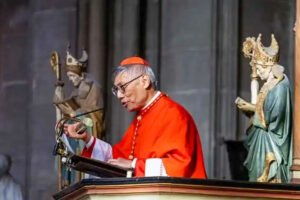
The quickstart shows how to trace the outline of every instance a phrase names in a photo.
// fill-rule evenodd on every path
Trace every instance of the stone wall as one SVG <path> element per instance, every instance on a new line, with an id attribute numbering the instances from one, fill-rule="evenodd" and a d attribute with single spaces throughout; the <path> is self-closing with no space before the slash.
<path id="1" fill-rule="evenodd" d="M 269 44 L 270 33 L 274 32 L 281 48 L 281 64 L 287 67 L 287 73 L 293 83 L 293 29 L 295 14 L 295 0 L 289 0 L 173 0 L 149 0 L 145 1 L 133 0 L 128 1 L 120 0 L 53 0 L 49 1 L 35 0 L 1 0 L 0 5 L 0 125 L 1 129 L 0 153 L 6 153 L 12 156 L 13 162 L 11 173 L 22 186 L 26 199 L 50 199 L 52 194 L 57 191 L 57 174 L 52 153 L 54 138 L 55 111 L 52 102 L 54 87 L 54 76 L 50 68 L 49 59 L 51 52 L 55 50 L 64 58 L 66 46 L 70 41 L 72 54 L 79 54 L 82 45 L 88 50 L 90 57 L 88 70 L 101 84 L 105 91 L 107 132 L 106 140 L 113 144 L 119 141 L 134 115 L 122 109 L 116 98 L 112 96 L 110 75 L 114 66 L 118 65 L 123 58 L 134 55 L 139 55 L 147 59 L 157 74 L 160 89 L 184 106 L 193 116 L 200 133 L 208 176 L 210 178 L 231 179 L 228 157 L 224 140 L 243 140 L 247 119 L 238 112 L 233 103 L 237 95 L 246 99 L 250 99 L 249 80 L 250 70 L 247 60 L 241 55 L 241 45 L 245 38 L 263 33 L 263 43 Z M 70 90 L 70 83 L 63 77 L 66 84 L 65 89 L 67 94 Z"/>

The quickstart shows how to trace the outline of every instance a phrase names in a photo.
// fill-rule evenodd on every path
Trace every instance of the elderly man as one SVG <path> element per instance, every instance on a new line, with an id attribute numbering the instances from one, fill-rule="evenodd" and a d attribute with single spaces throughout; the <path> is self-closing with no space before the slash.
<path id="1" fill-rule="evenodd" d="M 85 140 L 86 147 L 81 155 L 107 161 L 112 164 L 127 168 L 134 167 L 134 173 L 136 177 L 151 176 L 166 176 L 179 177 L 206 178 L 205 168 L 203 158 L 201 144 L 196 126 L 190 114 L 180 105 L 163 93 L 156 90 L 156 80 L 152 70 L 146 61 L 139 57 L 131 57 L 122 61 L 113 74 L 114 86 L 112 89 L 113 94 L 119 99 L 123 107 L 131 112 L 136 111 L 137 115 L 120 142 L 112 147 L 108 144 L 85 133 L 80 135 L 76 133 L 77 124 L 67 125 L 64 127 L 66 135 L 70 137 Z"/>

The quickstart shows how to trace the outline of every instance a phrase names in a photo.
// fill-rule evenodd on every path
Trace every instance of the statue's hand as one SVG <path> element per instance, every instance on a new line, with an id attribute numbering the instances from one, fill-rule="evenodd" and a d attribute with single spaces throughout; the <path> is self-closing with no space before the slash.
<path id="1" fill-rule="evenodd" d="M 253 115 L 255 111 L 255 105 L 250 103 L 239 97 L 237 97 L 237 100 L 236 98 L 235 102 L 237 106 L 243 113 L 249 117 Z"/>
<path id="2" fill-rule="evenodd" d="M 57 107 L 65 114 L 70 115 L 68 116 L 72 117 L 76 116 L 76 112 L 67 104 L 65 104 L 59 103 L 61 104 L 57 104 Z"/>

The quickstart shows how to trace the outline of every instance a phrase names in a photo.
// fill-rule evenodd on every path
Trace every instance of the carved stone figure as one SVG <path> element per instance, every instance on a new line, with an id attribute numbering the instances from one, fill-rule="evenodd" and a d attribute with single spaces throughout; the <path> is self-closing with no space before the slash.
<path id="1" fill-rule="evenodd" d="M 90 78 L 88 78 L 89 74 L 85 73 L 87 65 L 88 56 L 85 50 L 81 58 L 77 60 L 67 51 L 65 62 L 65 67 L 67 72 L 67 76 L 72 83 L 74 88 L 71 94 L 68 98 L 64 98 L 64 94 L 57 95 L 56 91 L 54 97 L 54 102 L 56 106 L 62 114 L 62 116 L 67 116 L 72 117 L 88 112 L 103 108 L 104 107 L 102 89 L 98 83 Z M 87 131 L 92 135 L 97 138 L 103 138 L 104 134 L 104 119 L 103 110 L 99 110 L 77 118 L 83 121 L 87 127 Z M 76 182 L 82 179 L 82 175 L 78 172 L 69 170 L 64 166 L 59 165 L 61 168 L 61 174 L 59 174 L 59 178 L 61 176 L 60 188 L 64 188 L 71 184 Z M 70 151 L 76 154 L 80 154 L 83 148 L 84 148 L 84 144 L 80 141 L 68 138 L 64 135 L 63 137 Z"/>
<path id="2" fill-rule="evenodd" d="M 67 76 L 74 86 L 74 90 L 69 98 L 63 100 L 55 99 L 56 104 L 62 112 L 64 114 L 72 117 L 79 114 L 91 111 L 102 108 L 104 107 L 102 89 L 97 82 L 87 77 L 89 74 L 84 73 L 88 57 L 86 52 L 83 50 L 83 55 L 81 59 L 77 60 L 67 51 L 66 61 L 65 66 L 66 66 Z M 94 137 L 101 138 L 103 137 L 104 125 L 104 121 L 103 110 L 99 110 L 99 111 L 91 113 L 86 116 L 92 119 L 92 133 L 91 133 Z"/>
<path id="3" fill-rule="evenodd" d="M 268 47 L 264 47 L 261 42 L 261 34 L 256 38 L 247 38 L 243 45 L 243 51 L 246 58 L 251 58 L 252 73 L 252 77 L 256 75 L 260 78 L 263 84 L 258 93 L 255 94 L 255 89 L 251 88 L 252 95 L 257 96 L 256 102 L 248 102 L 238 97 L 236 100 L 237 107 L 251 119 L 247 131 L 247 137 L 244 144 L 248 152 L 244 165 L 248 170 L 249 180 L 260 182 L 289 182 L 291 177 L 290 170 L 292 163 L 292 109 L 290 87 L 289 81 L 287 77 L 284 73 L 284 67 L 278 64 L 279 46 L 273 34 L 271 37 L 271 45 Z"/>
<path id="4" fill-rule="evenodd" d="M 23 200 L 21 189 L 20 185 L 16 183 L 12 176 L 11 176 L 9 172 L 11 165 L 11 160 L 9 156 L 0 154 L 0 199 L 3 200 L 9 200 L 7 199 L 16 200 Z"/>

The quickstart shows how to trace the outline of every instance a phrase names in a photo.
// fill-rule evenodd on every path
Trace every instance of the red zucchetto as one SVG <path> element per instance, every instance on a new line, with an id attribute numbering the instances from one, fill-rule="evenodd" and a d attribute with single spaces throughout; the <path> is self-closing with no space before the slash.
<path id="1" fill-rule="evenodd" d="M 140 64 L 145 66 L 149 66 L 149 64 L 143 59 L 139 57 L 131 57 L 124 59 L 120 64 L 120 66 L 132 65 L 136 64 Z"/>

